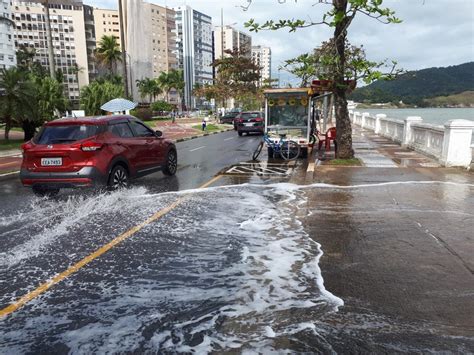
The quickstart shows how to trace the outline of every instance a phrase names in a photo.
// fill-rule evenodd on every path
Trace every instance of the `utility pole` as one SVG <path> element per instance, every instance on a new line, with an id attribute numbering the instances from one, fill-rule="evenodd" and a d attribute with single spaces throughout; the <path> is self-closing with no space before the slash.
<path id="1" fill-rule="evenodd" d="M 45 0 L 44 3 L 45 14 L 46 30 L 47 41 L 48 53 L 49 67 L 50 71 L 50 75 L 52 79 L 55 79 L 56 74 L 55 65 L 54 51 L 52 39 L 52 35 L 50 19 L 49 2 L 49 0 Z"/>
<path id="2" fill-rule="evenodd" d="M 124 83 L 124 89 L 125 97 L 129 97 L 128 83 L 127 62 L 126 52 L 125 48 L 124 31 L 124 17 L 122 5 L 122 0 L 118 0 L 119 11 L 120 29 L 120 38 L 122 54 L 123 71 Z"/>

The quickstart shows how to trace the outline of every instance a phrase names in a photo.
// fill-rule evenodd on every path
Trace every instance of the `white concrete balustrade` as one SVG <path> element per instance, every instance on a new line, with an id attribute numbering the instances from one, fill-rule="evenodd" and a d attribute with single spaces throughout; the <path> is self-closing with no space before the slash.
<path id="1" fill-rule="evenodd" d="M 379 114 L 372 116 L 368 113 L 363 113 L 350 111 L 352 123 L 366 129 L 371 130 L 375 133 L 388 138 L 399 143 L 403 146 L 423 153 L 436 158 L 443 166 L 456 166 L 469 167 L 473 159 L 473 155 L 471 145 L 472 133 L 474 129 L 474 122 L 467 120 L 453 120 L 449 121 L 443 126 L 424 123 L 421 117 L 414 116 L 410 116 L 403 120 L 389 118 L 384 114 Z"/>

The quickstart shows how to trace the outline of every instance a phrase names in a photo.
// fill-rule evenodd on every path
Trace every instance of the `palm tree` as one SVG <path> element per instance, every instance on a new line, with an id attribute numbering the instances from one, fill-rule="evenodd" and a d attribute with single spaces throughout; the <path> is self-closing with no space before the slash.
<path id="1" fill-rule="evenodd" d="M 169 74 L 170 73 L 165 72 L 161 72 L 161 73 L 157 79 L 157 83 L 158 82 L 160 87 L 162 88 L 166 95 L 166 101 L 169 102 L 169 91 L 173 88 L 172 83 L 172 79 Z"/>
<path id="2" fill-rule="evenodd" d="M 183 107 L 183 103 L 182 99 L 184 96 L 184 92 L 183 92 L 185 87 L 184 74 L 184 73 L 182 69 L 177 70 L 173 69 L 167 74 L 170 78 L 171 84 L 172 87 L 177 90 L 178 94 L 179 94 L 182 105 Z M 183 108 L 184 111 L 184 107 Z"/>
<path id="3" fill-rule="evenodd" d="M 5 123 L 5 140 L 9 140 L 9 132 L 13 125 L 14 119 L 21 115 L 22 110 L 28 101 L 29 86 L 25 72 L 13 66 L 12 68 L 0 70 L 0 118 L 3 123 Z"/>
<path id="4" fill-rule="evenodd" d="M 136 80 L 137 85 L 141 98 L 144 99 L 148 94 L 149 98 L 150 103 L 154 101 L 155 101 L 157 95 L 161 94 L 162 90 L 157 80 L 155 79 L 145 78 L 140 80 Z"/>
<path id="5" fill-rule="evenodd" d="M 104 35 L 101 39 L 95 53 L 99 63 L 109 69 L 109 74 L 115 74 L 115 71 L 117 63 L 118 62 L 122 61 L 121 51 L 118 42 L 114 36 L 110 36 Z"/>

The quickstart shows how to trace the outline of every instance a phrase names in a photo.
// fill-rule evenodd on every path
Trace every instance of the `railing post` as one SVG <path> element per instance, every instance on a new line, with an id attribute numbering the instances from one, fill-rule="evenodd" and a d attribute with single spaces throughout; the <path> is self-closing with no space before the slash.
<path id="1" fill-rule="evenodd" d="M 413 135 L 411 125 L 414 123 L 420 123 L 423 121 L 421 117 L 417 116 L 408 116 L 404 121 L 404 128 L 402 142 L 402 147 L 406 147 L 409 146 L 413 139 Z"/>
<path id="2" fill-rule="evenodd" d="M 362 113 L 361 126 L 364 130 L 366 127 L 366 117 L 370 115 L 368 112 L 363 112 L 365 113 Z"/>
<path id="3" fill-rule="evenodd" d="M 458 166 L 469 167 L 472 160 L 471 144 L 472 136 L 472 132 L 474 128 L 474 122 L 467 120 L 450 120 L 443 126 L 445 127 L 443 144 L 440 163 L 445 166 Z"/>
<path id="4" fill-rule="evenodd" d="M 379 134 L 381 131 L 381 127 L 380 120 L 385 118 L 388 117 L 384 114 L 376 114 L 375 125 L 375 131 L 374 129 L 375 134 Z"/>
<path id="5" fill-rule="evenodd" d="M 360 126 L 360 122 L 359 117 L 361 114 L 360 112 L 354 112 L 354 122 L 355 124 Z"/>

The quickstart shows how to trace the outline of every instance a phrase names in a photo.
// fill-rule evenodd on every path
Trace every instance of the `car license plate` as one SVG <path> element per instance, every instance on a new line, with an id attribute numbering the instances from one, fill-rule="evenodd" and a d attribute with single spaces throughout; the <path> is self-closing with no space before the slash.
<path id="1" fill-rule="evenodd" d="M 61 166 L 62 164 L 62 158 L 42 158 L 41 161 L 41 165 L 44 166 Z"/>
<path id="2" fill-rule="evenodd" d="M 254 125 L 253 123 L 245 123 L 244 125 L 248 127 L 250 127 Z"/>

